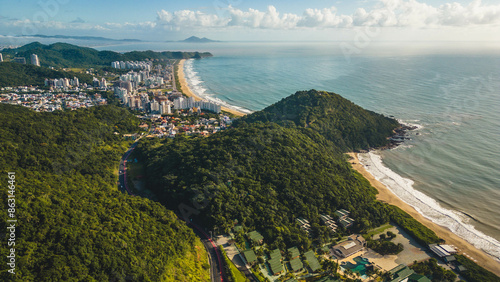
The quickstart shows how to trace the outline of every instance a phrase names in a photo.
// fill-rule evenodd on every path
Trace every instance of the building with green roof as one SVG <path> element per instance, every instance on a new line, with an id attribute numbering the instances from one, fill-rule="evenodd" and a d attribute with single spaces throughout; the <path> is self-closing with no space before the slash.
<path id="1" fill-rule="evenodd" d="M 415 274 L 410 275 L 408 279 L 408 282 L 433 282 L 430 279 L 425 276 L 414 273 Z"/>
<path id="2" fill-rule="evenodd" d="M 256 232 L 255 230 L 248 233 L 247 234 L 248 238 L 254 242 L 259 243 L 257 244 L 262 244 L 263 240 L 264 237 L 257 231 Z"/>
<path id="3" fill-rule="evenodd" d="M 257 261 L 257 257 L 253 250 L 247 250 L 243 252 L 245 258 L 247 262 L 247 263 L 251 265 L 256 263 Z"/>
<path id="4" fill-rule="evenodd" d="M 290 254 L 290 258 L 292 259 L 297 258 L 300 256 L 300 253 L 297 247 L 293 247 L 288 249 L 288 253 Z"/>
<path id="5" fill-rule="evenodd" d="M 279 249 L 275 249 L 270 252 L 270 258 L 273 259 L 277 258 L 277 259 L 281 261 L 282 257 L 281 255 L 281 251 Z"/>
<path id="6" fill-rule="evenodd" d="M 309 266 L 313 272 L 315 272 L 321 268 L 320 264 L 312 250 L 308 251 L 309 252 L 304 253 L 304 255 Z"/>
<path id="7" fill-rule="evenodd" d="M 280 257 L 275 257 L 269 260 L 268 261 L 269 267 L 270 265 L 271 272 L 273 275 L 277 275 L 281 274 L 284 270 L 283 269 L 283 265 L 282 265 Z"/>
<path id="8" fill-rule="evenodd" d="M 402 281 L 415 282 L 431 282 L 431 280 L 424 276 L 415 273 L 414 271 L 403 264 L 400 264 L 394 268 L 389 271 L 389 274 L 390 272 L 392 278 L 391 282 L 398 282 Z"/>
<path id="9" fill-rule="evenodd" d="M 290 265 L 293 271 L 294 272 L 298 272 L 302 270 L 303 270 L 303 264 L 299 257 L 295 258 L 290 261 Z"/>

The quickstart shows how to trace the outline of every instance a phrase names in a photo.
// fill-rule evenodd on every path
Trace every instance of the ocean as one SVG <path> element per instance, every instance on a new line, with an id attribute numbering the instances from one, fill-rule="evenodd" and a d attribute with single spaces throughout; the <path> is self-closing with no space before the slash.
<path id="1" fill-rule="evenodd" d="M 192 90 L 199 95 L 246 112 L 260 110 L 300 90 L 316 89 L 335 92 L 367 109 L 397 118 L 403 122 L 417 125 L 418 129 L 409 133 L 411 139 L 395 149 L 361 154 L 360 159 L 374 176 L 389 187 L 398 196 L 432 221 L 448 228 L 461 237 L 500 260 L 500 49 L 498 44 L 472 43 L 455 43 L 426 44 L 409 42 L 404 44 L 370 42 L 361 46 L 347 42 L 319 43 L 295 43 L 224 42 L 206 44 L 156 43 L 104 46 L 98 48 L 118 51 L 141 50 L 195 50 L 212 52 L 215 57 L 186 61 L 185 74 Z"/>

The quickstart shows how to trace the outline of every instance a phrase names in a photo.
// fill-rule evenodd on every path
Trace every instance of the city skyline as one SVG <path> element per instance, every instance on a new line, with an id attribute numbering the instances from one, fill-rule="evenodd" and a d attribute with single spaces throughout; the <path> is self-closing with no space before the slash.
<path id="1" fill-rule="evenodd" d="M 180 40 L 193 35 L 227 41 L 267 41 L 331 41 L 351 39 L 354 33 L 360 31 L 377 33 L 376 40 L 383 41 L 498 41 L 499 37 L 493 34 L 500 34 L 500 3 L 493 1 L 448 1 L 444 3 L 433 0 L 387 0 L 350 2 L 315 0 L 304 3 L 299 1 L 280 3 L 276 1 L 244 1 L 240 0 L 192 1 L 184 3 L 173 3 L 162 1 L 150 1 L 144 5 L 137 5 L 137 2 L 123 1 L 119 5 L 93 1 L 82 3 L 64 0 L 30 1 L 21 6 L 13 2 L 0 3 L 0 36 L 28 36 L 37 34 L 52 35 L 100 36 L 116 39 L 128 38 L 159 41 L 168 40 Z"/>

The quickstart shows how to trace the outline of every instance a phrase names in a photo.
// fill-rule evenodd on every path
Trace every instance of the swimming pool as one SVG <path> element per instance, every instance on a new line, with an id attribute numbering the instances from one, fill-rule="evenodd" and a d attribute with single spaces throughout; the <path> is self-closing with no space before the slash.
<path id="1" fill-rule="evenodd" d="M 370 263 L 368 259 L 359 256 L 352 259 L 357 263 L 355 264 L 354 264 L 350 262 L 343 262 L 341 266 L 341 267 L 344 271 L 346 268 L 351 270 L 353 272 L 358 273 L 361 275 L 361 279 L 365 279 L 369 277 L 366 274 L 366 265 Z"/>

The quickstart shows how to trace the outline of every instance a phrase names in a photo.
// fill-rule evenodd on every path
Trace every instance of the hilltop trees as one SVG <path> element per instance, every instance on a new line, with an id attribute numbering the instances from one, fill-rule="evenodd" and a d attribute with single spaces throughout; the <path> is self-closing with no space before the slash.
<path id="1" fill-rule="evenodd" d="M 111 106 L 102 106 L 65 112 L 37 113 L 24 107 L 0 104 L 0 158 L 0 176 L 15 171 L 16 181 L 16 218 L 19 223 L 16 229 L 16 276 L 8 273 L 6 264 L 0 265 L 0 281 L 162 281 L 209 281 L 209 275 L 205 249 L 193 232 L 170 211 L 161 205 L 146 199 L 126 195 L 116 190 L 116 176 L 113 172 L 128 144 L 121 140 L 120 134 L 138 130 L 139 120 L 124 109 Z M 0 244 L 0 252 L 7 255 L 7 244 Z M 7 201 L 1 201 L 1 212 L 7 211 Z M 8 216 L 4 214 L 0 220 L 1 225 L 5 227 Z M 5 199 L 7 189 L 2 192 Z"/>

